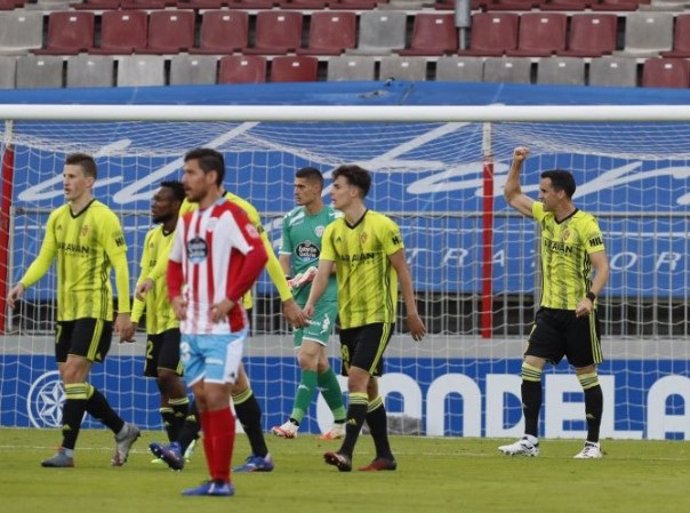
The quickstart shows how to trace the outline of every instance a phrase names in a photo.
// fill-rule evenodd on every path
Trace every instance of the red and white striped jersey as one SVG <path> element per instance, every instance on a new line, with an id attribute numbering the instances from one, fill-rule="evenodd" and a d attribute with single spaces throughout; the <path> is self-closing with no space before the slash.
<path id="1" fill-rule="evenodd" d="M 218 202 L 206 209 L 189 212 L 178 221 L 174 243 L 169 256 L 168 269 L 168 289 L 170 299 L 182 294 L 187 302 L 186 319 L 180 323 L 180 332 L 188 334 L 222 334 L 236 332 L 248 326 L 248 320 L 240 298 L 249 290 L 260 274 L 268 258 L 259 234 L 241 208 L 222 197 Z M 211 307 L 226 298 L 231 299 L 235 304 L 224 321 L 215 323 L 211 319 Z"/>

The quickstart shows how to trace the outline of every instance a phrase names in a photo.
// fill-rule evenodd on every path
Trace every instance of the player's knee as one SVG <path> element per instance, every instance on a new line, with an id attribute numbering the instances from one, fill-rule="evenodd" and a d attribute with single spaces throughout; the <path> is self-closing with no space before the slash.
<path id="1" fill-rule="evenodd" d="M 578 380 L 582 386 L 583 390 L 587 390 L 599 386 L 598 372 L 594 369 L 587 372 L 578 372 L 577 375 Z"/>

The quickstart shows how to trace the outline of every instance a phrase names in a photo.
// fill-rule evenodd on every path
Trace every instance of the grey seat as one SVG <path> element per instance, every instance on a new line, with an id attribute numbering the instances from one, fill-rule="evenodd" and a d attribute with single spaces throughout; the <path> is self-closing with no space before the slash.
<path id="1" fill-rule="evenodd" d="M 444 56 L 437 61 L 436 70 L 436 81 L 454 81 L 481 82 L 483 74 L 483 62 L 481 58 L 470 57 Z"/>
<path id="2" fill-rule="evenodd" d="M 370 81 L 375 79 L 375 58 L 366 56 L 348 56 L 332 57 L 328 62 L 327 81 L 354 81 L 358 80 L 365 81 Z"/>
<path id="3" fill-rule="evenodd" d="M 487 58 L 484 63 L 484 69 L 483 82 L 508 83 L 531 83 L 531 60 L 527 58 Z"/>
<path id="4" fill-rule="evenodd" d="M 426 80 L 427 65 L 425 57 L 406 57 L 390 56 L 381 58 L 380 75 L 380 80 L 394 79 L 399 80 L 422 81 Z"/>
<path id="5" fill-rule="evenodd" d="M 11 56 L 0 56 L 0 89 L 11 89 L 15 87 L 16 75 L 16 58 Z"/>
<path id="6" fill-rule="evenodd" d="M 623 86 L 636 87 L 638 80 L 638 65 L 635 58 L 628 58 L 605 57 L 591 60 L 589 72 L 589 86 Z"/>
<path id="7" fill-rule="evenodd" d="M 139 56 L 136 55 L 132 56 L 125 56 L 118 59 L 117 86 L 160 86 L 165 85 L 165 59 L 161 56 L 151 55 Z"/>
<path id="8" fill-rule="evenodd" d="M 67 63 L 67 74 L 66 87 L 112 87 L 114 84 L 114 62 L 113 57 L 105 56 L 79 55 L 69 57 Z"/>
<path id="9" fill-rule="evenodd" d="M 389 55 L 393 50 L 404 49 L 406 44 L 406 13 L 398 11 L 377 10 L 363 12 L 360 17 L 360 25 L 357 49 L 347 50 L 347 54 Z"/>
<path id="10" fill-rule="evenodd" d="M 24 54 L 33 49 L 38 49 L 42 47 L 43 43 L 43 14 L 39 12 L 10 11 L 0 13 L 0 54 L 12 54 L 17 55 Z"/>
<path id="11" fill-rule="evenodd" d="M 16 72 L 16 88 L 61 88 L 63 84 L 63 61 L 62 57 L 54 56 L 46 56 L 26 55 L 18 58 Z"/>
<path id="12" fill-rule="evenodd" d="M 541 59 L 538 64 L 537 79 L 537 84 L 585 85 L 585 63 L 584 59 L 575 57 L 552 57 Z"/>
<path id="13" fill-rule="evenodd" d="M 193 56 L 179 54 L 181 55 L 175 55 L 171 58 L 170 79 L 170 85 L 206 85 L 215 84 L 217 80 L 217 58 L 214 56 Z"/>
<path id="14" fill-rule="evenodd" d="M 625 38 L 624 50 L 619 54 L 639 57 L 654 56 L 660 52 L 671 50 L 673 45 L 673 29 L 674 15 L 669 12 L 633 12 L 626 15 Z"/>

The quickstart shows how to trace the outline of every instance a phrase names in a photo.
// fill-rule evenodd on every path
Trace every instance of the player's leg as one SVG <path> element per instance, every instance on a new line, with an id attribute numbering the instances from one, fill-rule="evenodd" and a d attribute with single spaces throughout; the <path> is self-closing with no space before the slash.
<path id="1" fill-rule="evenodd" d="M 160 347 L 156 354 L 156 374 L 158 387 L 161 393 L 161 398 L 166 400 L 166 404 L 162 406 L 161 412 L 170 442 L 177 440 L 181 429 L 186 419 L 189 405 L 184 383 L 181 377 L 183 373 L 179 355 L 180 337 L 179 329 L 172 329 L 164 332 L 160 335 Z"/>
<path id="2" fill-rule="evenodd" d="M 598 378 L 597 365 L 603 361 L 603 356 L 599 334 L 599 324 L 596 311 L 586 317 L 575 318 L 571 327 L 568 331 L 568 343 L 567 356 L 569 361 L 576 369 L 576 374 L 584 392 L 586 421 L 588 428 L 587 438 L 584 447 L 574 458 L 580 459 L 597 459 L 603 456 L 599 441 L 600 429 L 603 411 L 603 395 L 600 383 Z"/>
<path id="3" fill-rule="evenodd" d="M 317 380 L 319 389 L 334 417 L 334 422 L 330 428 L 320 436 L 321 440 L 333 440 L 343 438 L 345 433 L 346 410 L 344 405 L 342 392 L 336 376 L 328 360 L 326 346 L 322 346 L 319 351 L 319 361 L 317 369 L 318 375 Z"/>
<path id="4" fill-rule="evenodd" d="M 240 363 L 237 380 L 232 388 L 232 399 L 236 414 L 247 436 L 251 449 L 251 453 L 246 459 L 244 463 L 234 468 L 233 472 L 253 472 L 257 471 L 268 472 L 273 470 L 274 466 L 272 458 L 266 445 L 261 423 L 261 408 L 250 386 L 244 366 Z"/>

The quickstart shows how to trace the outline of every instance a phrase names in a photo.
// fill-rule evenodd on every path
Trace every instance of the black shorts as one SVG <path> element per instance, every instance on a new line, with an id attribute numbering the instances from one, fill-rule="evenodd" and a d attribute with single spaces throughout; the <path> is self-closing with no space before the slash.
<path id="1" fill-rule="evenodd" d="M 175 372 L 180 376 L 184 375 L 180 361 L 180 341 L 181 337 L 179 329 L 174 328 L 159 334 L 153 335 L 147 335 L 146 352 L 144 372 L 144 376 L 149 377 L 158 377 L 158 369 L 167 369 Z"/>
<path id="2" fill-rule="evenodd" d="M 371 376 L 379 376 L 383 374 L 383 354 L 391 337 L 393 325 L 392 323 L 376 323 L 354 328 L 341 329 L 340 334 L 342 365 L 341 374 L 347 377 L 350 367 L 357 367 L 368 371 Z"/>
<path id="3" fill-rule="evenodd" d="M 529 337 L 527 349 L 524 354 L 539 357 L 555 364 L 559 363 L 565 355 L 572 366 L 579 368 L 601 363 L 603 359 L 601 346 L 599 321 L 595 310 L 589 316 L 576 317 L 574 310 L 565 310 L 546 308 L 541 307 L 538 311 Z"/>
<path id="4" fill-rule="evenodd" d="M 82 356 L 92 362 L 103 362 L 111 346 L 113 322 L 92 318 L 83 318 L 72 321 L 58 321 L 56 327 L 56 335 L 55 354 L 57 362 L 64 363 L 67 359 L 68 354 Z"/>

